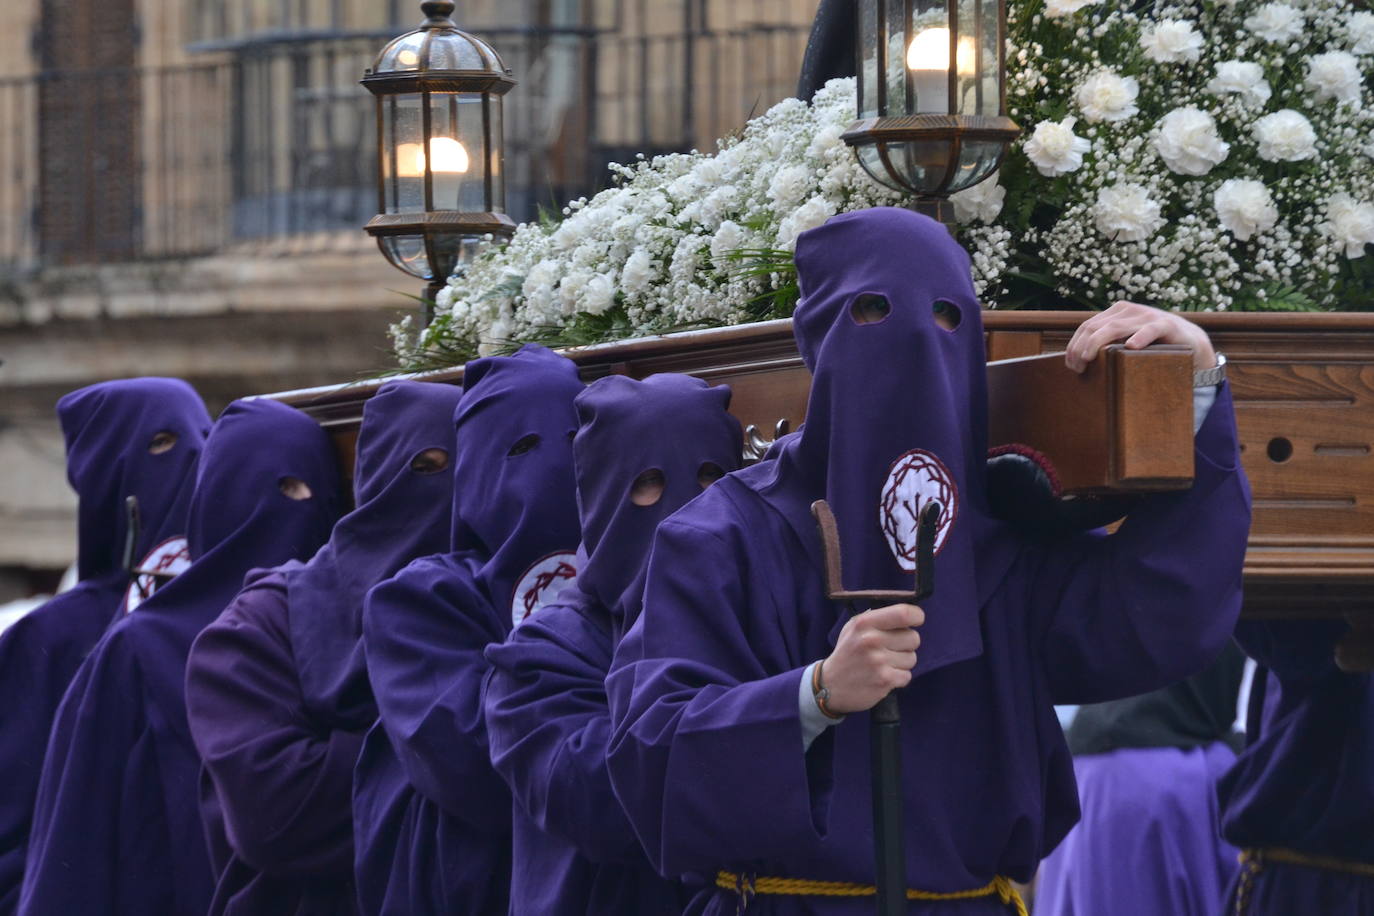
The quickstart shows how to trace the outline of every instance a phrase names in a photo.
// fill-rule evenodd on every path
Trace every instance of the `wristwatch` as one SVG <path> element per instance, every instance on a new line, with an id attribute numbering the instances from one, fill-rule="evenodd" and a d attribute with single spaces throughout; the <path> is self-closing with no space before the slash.
<path id="1" fill-rule="evenodd" d="M 1194 371 L 1193 388 L 1202 388 L 1217 385 L 1226 378 L 1226 357 L 1220 353 L 1216 353 L 1217 366 L 1207 369 Z"/>

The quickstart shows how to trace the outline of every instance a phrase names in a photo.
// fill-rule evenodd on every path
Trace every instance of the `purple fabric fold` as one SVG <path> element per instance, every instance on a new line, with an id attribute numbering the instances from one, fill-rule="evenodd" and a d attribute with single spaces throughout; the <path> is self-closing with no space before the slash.
<path id="1" fill-rule="evenodd" d="M 1374 865 L 1374 681 L 1374 675 L 1342 673 L 1334 663 L 1334 648 L 1348 626 L 1340 621 L 1243 621 L 1236 629 L 1237 642 L 1261 665 L 1256 681 L 1271 671 L 1259 734 L 1247 734 L 1247 746 L 1219 785 L 1223 836 L 1236 846 L 1249 849 L 1284 848 L 1303 854 Z M 1254 879 L 1248 913 L 1259 915 L 1300 912 L 1374 914 L 1374 879 L 1297 865 L 1267 864 Z"/>
<path id="2" fill-rule="evenodd" d="M 140 560 L 162 543 L 184 543 L 187 507 L 209 420 L 199 396 L 181 380 L 148 378 L 103 383 L 68 394 L 59 402 L 57 410 L 66 442 L 68 477 L 78 496 L 79 584 L 21 618 L 0 637 L 0 760 L 6 790 L 0 797 L 0 916 L 16 911 L 44 750 L 59 703 L 80 665 L 119 613 L 132 584 L 121 560 L 127 533 L 126 497 L 138 498 L 142 530 L 134 555 Z M 159 455 L 149 453 L 153 438 L 164 431 L 177 435 L 177 443 Z"/>
<path id="3" fill-rule="evenodd" d="M 186 527 L 192 566 L 111 629 L 80 668 L 58 711 L 45 757 L 19 910 L 22 914 L 174 914 L 204 912 L 214 886 L 197 802 L 200 765 L 186 723 L 184 684 L 186 656 L 197 633 L 225 609 L 250 569 L 309 555 L 321 545 L 338 513 L 337 466 L 327 435 L 304 414 L 271 400 L 232 403 L 213 427 L 197 475 Z M 302 479 L 314 494 L 309 500 L 292 500 L 281 491 L 282 477 Z"/>

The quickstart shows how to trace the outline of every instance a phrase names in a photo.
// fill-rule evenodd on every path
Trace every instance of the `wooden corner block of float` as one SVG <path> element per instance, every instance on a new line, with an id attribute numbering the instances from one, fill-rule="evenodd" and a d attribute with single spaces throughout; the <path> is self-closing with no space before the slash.
<path id="1" fill-rule="evenodd" d="M 1158 347 L 1138 351 L 1115 345 L 1107 351 L 1107 367 L 1113 403 L 1110 413 L 1114 444 L 1115 486 L 1123 488 L 1156 489 L 1183 489 L 1191 484 L 1194 474 L 1193 392 L 1193 362 L 1191 350 L 1185 347 Z"/>
<path id="2" fill-rule="evenodd" d="M 989 363 L 989 446 L 1015 444 L 1029 447 L 1050 459 L 1065 494 L 1078 494 L 1129 491 L 1143 492 L 1185 489 L 1193 478 L 1192 383 L 1191 352 L 1185 347 L 1162 346 L 1130 351 L 1118 345 L 1109 348 L 1080 375 L 1067 368 L 1062 352 Z"/>

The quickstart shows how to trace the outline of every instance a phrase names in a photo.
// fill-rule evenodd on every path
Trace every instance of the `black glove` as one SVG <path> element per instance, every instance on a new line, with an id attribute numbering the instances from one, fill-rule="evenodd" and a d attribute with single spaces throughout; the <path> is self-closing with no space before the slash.
<path id="1" fill-rule="evenodd" d="M 987 463 L 987 491 L 992 514 L 1024 534 L 1034 537 L 1062 537 L 1102 527 L 1125 517 L 1141 497 L 1130 495 L 1089 496 L 1063 497 L 1052 465 L 1044 455 L 1022 446 L 1001 446 L 990 451 Z"/>

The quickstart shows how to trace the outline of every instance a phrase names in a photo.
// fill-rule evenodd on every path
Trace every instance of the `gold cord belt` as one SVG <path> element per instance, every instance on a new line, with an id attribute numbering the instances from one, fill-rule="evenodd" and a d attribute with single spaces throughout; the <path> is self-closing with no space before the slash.
<path id="1" fill-rule="evenodd" d="M 1236 894 L 1236 916 L 1243 916 L 1247 913 L 1254 881 L 1268 864 L 1292 865 L 1370 878 L 1374 878 L 1374 864 L 1336 858 L 1310 855 L 1286 848 L 1245 849 L 1239 855 L 1242 871 Z"/>
<path id="2" fill-rule="evenodd" d="M 720 870 L 715 883 L 719 888 L 736 893 L 741 899 L 741 912 L 754 895 L 763 895 L 855 897 L 876 896 L 876 886 L 846 882 L 742 875 Z M 1003 876 L 997 876 L 985 886 L 971 890 L 941 893 L 912 889 L 905 890 L 907 899 L 913 901 L 950 901 L 997 897 L 1002 904 L 1012 907 L 1018 916 L 1028 916 L 1024 902 L 1010 880 Z"/>

